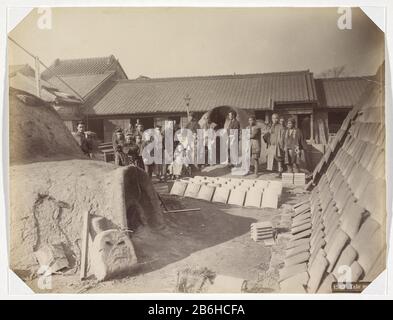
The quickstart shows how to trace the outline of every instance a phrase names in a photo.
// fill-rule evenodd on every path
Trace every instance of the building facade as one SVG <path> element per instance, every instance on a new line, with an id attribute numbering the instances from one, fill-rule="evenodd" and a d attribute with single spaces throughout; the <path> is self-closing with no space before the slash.
<path id="1" fill-rule="evenodd" d="M 317 162 L 329 140 L 336 133 L 345 117 L 361 97 L 372 77 L 355 77 L 316 79 L 309 70 L 255 74 L 188 77 L 160 78 L 153 79 L 143 76 L 136 79 L 129 79 L 117 59 L 112 55 L 107 57 L 63 60 L 57 59 L 50 67 L 41 74 L 42 80 L 74 98 L 66 103 L 56 103 L 54 106 L 70 130 L 74 130 L 77 122 L 83 119 L 87 124 L 88 130 L 95 132 L 99 140 L 103 142 L 111 141 L 113 132 L 117 127 L 126 128 L 130 122 L 135 123 L 136 119 L 140 119 L 146 129 L 158 124 L 163 124 L 165 120 L 175 120 L 182 127 L 187 121 L 187 112 L 192 111 L 199 117 L 210 110 L 220 107 L 243 109 L 256 116 L 257 120 L 268 122 L 271 118 L 272 113 L 277 113 L 286 119 L 293 118 L 303 133 L 310 147 L 309 153 Z M 225 121 L 218 116 L 215 120 L 221 127 Z"/>

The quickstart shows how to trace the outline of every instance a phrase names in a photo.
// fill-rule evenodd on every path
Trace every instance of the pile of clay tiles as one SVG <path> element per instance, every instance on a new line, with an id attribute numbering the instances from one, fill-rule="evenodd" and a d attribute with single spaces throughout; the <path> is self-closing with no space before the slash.
<path id="1" fill-rule="evenodd" d="M 265 245 L 272 245 L 275 243 L 274 234 L 274 230 L 271 222 L 269 221 L 259 221 L 261 222 L 256 222 L 251 224 L 251 230 L 250 234 L 252 239 L 257 242 L 263 241 Z"/>
<path id="2" fill-rule="evenodd" d="M 291 236 L 286 248 L 284 266 L 280 271 L 280 286 L 282 292 L 313 293 L 330 293 L 335 283 L 363 281 L 373 281 L 386 267 L 386 236 L 385 231 L 386 219 L 384 170 L 385 138 L 384 119 L 383 86 L 374 83 L 358 105 L 349 113 L 335 139 L 331 143 L 327 152 L 314 172 L 315 186 L 311 193 L 310 199 L 293 206 Z"/>
<path id="3" fill-rule="evenodd" d="M 282 192 L 282 182 L 278 181 L 258 180 L 233 178 L 197 176 L 187 180 L 179 180 L 175 181 L 169 194 L 187 197 L 203 200 L 246 207 L 265 208 L 277 208 L 279 198 Z"/>
<path id="4" fill-rule="evenodd" d="M 303 186 L 306 184 L 306 177 L 305 173 L 287 173 L 287 172 L 282 174 L 282 182 L 284 185 L 288 185 Z"/>

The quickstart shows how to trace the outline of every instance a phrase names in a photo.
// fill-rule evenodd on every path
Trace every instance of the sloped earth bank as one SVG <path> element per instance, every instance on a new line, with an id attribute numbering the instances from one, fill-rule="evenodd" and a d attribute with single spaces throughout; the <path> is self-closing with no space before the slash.
<path id="1" fill-rule="evenodd" d="M 305 196 L 300 189 L 285 189 L 280 202 L 287 204 L 278 209 L 259 209 L 243 208 L 206 202 L 193 199 L 179 198 L 164 194 L 160 194 L 169 209 L 192 208 L 201 208 L 200 211 L 177 213 L 163 215 L 167 226 L 161 230 L 157 230 L 150 228 L 141 228 L 134 233 L 132 237 L 140 265 L 135 274 L 128 277 L 99 283 L 92 277 L 86 281 L 80 282 L 77 274 L 70 272 L 66 274 L 52 276 L 52 290 L 43 291 L 37 288 L 37 279 L 27 280 L 28 285 L 36 292 L 66 292 L 93 293 L 174 292 L 177 284 L 178 272 L 188 267 L 194 268 L 205 267 L 217 274 L 248 280 L 248 292 L 277 292 L 279 288 L 277 283 L 278 275 L 278 269 L 282 267 L 283 250 L 289 219 L 288 204 L 293 204 L 302 200 Z M 276 245 L 267 248 L 263 243 L 253 241 L 250 237 L 250 225 L 253 221 L 271 220 L 280 233 Z M 158 191 L 167 190 L 166 186 L 155 184 Z"/>
<path id="2" fill-rule="evenodd" d="M 59 245 L 63 247 L 71 268 L 78 269 L 80 260 L 81 246 L 81 234 L 83 223 L 83 213 L 88 211 L 91 216 L 98 216 L 104 218 L 107 229 L 118 228 L 127 229 L 129 221 L 142 220 L 146 225 L 154 227 L 162 226 L 163 218 L 158 197 L 147 175 L 141 170 L 135 167 L 118 167 L 101 161 L 79 160 L 66 160 L 64 161 L 42 162 L 10 167 L 10 256 L 11 268 L 20 275 L 32 275 L 38 268 L 33 253 L 46 244 Z M 130 218 L 126 219 L 126 211 Z"/>

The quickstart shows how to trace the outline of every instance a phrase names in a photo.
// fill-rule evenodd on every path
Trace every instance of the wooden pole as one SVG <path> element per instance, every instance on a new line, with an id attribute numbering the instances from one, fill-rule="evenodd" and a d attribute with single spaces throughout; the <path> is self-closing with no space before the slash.
<path id="1" fill-rule="evenodd" d="M 80 280 L 81 280 L 85 279 L 87 275 L 88 257 L 88 252 L 89 232 L 89 212 L 86 210 L 83 214 L 83 219 L 82 240 L 81 257 L 81 261 Z"/>
<path id="2" fill-rule="evenodd" d="M 200 211 L 200 208 L 193 208 L 189 209 L 184 209 L 172 210 L 164 211 L 164 213 L 176 213 L 187 212 L 196 211 Z"/>
<path id="3" fill-rule="evenodd" d="M 41 97 L 41 91 L 40 74 L 40 62 L 38 57 L 35 57 L 35 79 L 36 91 L 36 95 L 39 97 Z"/>

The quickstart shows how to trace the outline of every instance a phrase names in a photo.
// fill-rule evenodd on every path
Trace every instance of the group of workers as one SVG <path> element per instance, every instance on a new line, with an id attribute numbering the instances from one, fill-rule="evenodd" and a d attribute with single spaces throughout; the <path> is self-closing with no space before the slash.
<path id="1" fill-rule="evenodd" d="M 284 119 L 274 112 L 271 118 L 271 123 L 263 123 L 257 122 L 255 116 L 249 116 L 247 129 L 250 129 L 250 157 L 254 175 L 259 173 L 259 160 L 261 156 L 262 143 L 266 143 L 267 170 L 272 171 L 276 168 L 280 176 L 284 169 L 288 172 L 299 172 L 301 153 L 305 148 L 305 143 L 301 131 L 297 127 L 294 119 Z M 174 151 L 171 164 L 159 163 L 148 163 L 143 156 L 143 149 L 153 140 L 153 136 L 144 136 L 144 126 L 138 118 L 134 126 L 131 121 L 126 129 L 117 128 L 113 135 L 112 141 L 115 157 L 115 164 L 122 166 L 134 165 L 144 170 L 151 178 L 154 171 L 156 176 L 161 180 L 166 180 L 168 174 L 176 179 L 185 174 L 192 174 L 192 169 L 209 164 L 207 158 L 208 144 L 206 140 L 205 145 L 205 157 L 206 161 L 204 165 L 197 165 L 187 160 L 187 148 L 174 137 L 180 126 L 173 120 L 173 143 Z M 83 152 L 91 158 L 92 150 L 92 143 L 85 131 L 85 124 L 81 121 L 77 126 L 77 130 L 73 134 Z M 184 128 L 188 129 L 196 136 L 197 129 L 217 129 L 217 124 L 208 119 L 201 126 L 194 113 L 190 112 L 188 122 Z M 235 111 L 229 110 L 224 128 L 228 132 L 229 144 L 233 136 L 233 129 L 239 129 L 238 140 L 240 136 L 241 126 Z M 155 133 L 161 136 L 162 142 L 163 158 L 165 158 L 165 135 L 161 126 L 157 125 L 153 128 Z M 230 148 L 228 148 L 227 165 L 234 166 L 230 160 Z M 150 153 L 155 152 L 152 148 Z"/>

